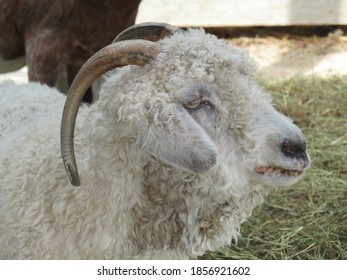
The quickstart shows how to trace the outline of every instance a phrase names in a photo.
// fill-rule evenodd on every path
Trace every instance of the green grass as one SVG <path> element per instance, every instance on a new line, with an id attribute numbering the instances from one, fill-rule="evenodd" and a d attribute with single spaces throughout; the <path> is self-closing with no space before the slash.
<path id="1" fill-rule="evenodd" d="M 263 205 L 255 209 L 252 216 L 241 228 L 242 236 L 237 243 L 213 253 L 206 254 L 203 259 L 347 259 L 347 77 L 341 76 L 324 79 L 313 76 L 311 77 L 299 77 L 283 80 L 262 81 L 263 86 L 274 96 L 274 103 L 278 110 L 291 117 L 303 131 L 308 141 L 308 149 L 313 161 L 310 169 L 305 178 L 293 186 L 283 189 L 279 189 L 268 196 Z"/>

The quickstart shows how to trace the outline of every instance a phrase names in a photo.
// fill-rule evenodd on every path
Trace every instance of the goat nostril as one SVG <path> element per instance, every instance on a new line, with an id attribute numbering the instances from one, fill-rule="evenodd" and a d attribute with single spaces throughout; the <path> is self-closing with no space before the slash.
<path id="1" fill-rule="evenodd" d="M 299 165 L 302 169 L 306 168 L 309 164 L 309 157 L 307 153 L 306 152 L 306 143 L 305 141 L 301 141 L 295 142 L 296 141 L 291 141 L 287 139 L 281 145 L 281 150 L 283 154 L 287 157 L 297 160 Z"/>
<path id="2" fill-rule="evenodd" d="M 284 155 L 288 157 L 294 157 L 303 158 L 307 158 L 306 151 L 306 143 L 304 142 L 294 142 L 287 140 L 286 140 L 282 143 L 281 148 L 281 150 Z"/>

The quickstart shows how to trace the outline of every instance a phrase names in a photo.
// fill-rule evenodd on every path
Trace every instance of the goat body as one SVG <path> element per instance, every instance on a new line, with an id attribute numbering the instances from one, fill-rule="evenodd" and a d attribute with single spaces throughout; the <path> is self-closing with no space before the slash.
<path id="1" fill-rule="evenodd" d="M 238 237 L 241 223 L 249 217 L 253 209 L 263 201 L 263 197 L 275 186 L 287 186 L 299 180 L 309 166 L 310 159 L 306 152 L 306 141 L 300 129 L 287 118 L 272 107 L 270 96 L 256 84 L 254 77 L 256 65 L 246 52 L 199 30 L 192 29 L 185 32 L 178 31 L 159 42 L 162 50 L 157 57 L 143 66 L 127 66 L 110 71 L 101 87 L 99 99 L 89 107 L 82 104 L 76 126 L 75 147 L 81 178 L 81 187 L 72 188 L 66 177 L 59 150 L 59 126 L 65 97 L 55 90 L 38 84 L 19 85 L 9 82 L 0 85 L 1 130 L 0 163 L 0 258 L 39 259 L 183 258 L 196 257 L 226 245 Z"/>

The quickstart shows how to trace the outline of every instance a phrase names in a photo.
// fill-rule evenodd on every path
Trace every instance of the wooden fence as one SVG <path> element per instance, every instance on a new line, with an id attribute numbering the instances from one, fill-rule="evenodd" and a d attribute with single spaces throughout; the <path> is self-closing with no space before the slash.
<path id="1" fill-rule="evenodd" d="M 164 22 L 179 26 L 225 27 L 230 26 L 244 27 L 249 26 L 279 26 L 302 25 L 347 25 L 347 0 L 142 0 L 137 18 L 137 22 L 144 22 L 149 21 Z"/>

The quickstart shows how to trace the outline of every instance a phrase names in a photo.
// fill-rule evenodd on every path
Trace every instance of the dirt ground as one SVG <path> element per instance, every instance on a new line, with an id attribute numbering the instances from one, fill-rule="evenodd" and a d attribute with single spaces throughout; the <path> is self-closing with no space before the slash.
<path id="1" fill-rule="evenodd" d="M 326 36 L 321 37 L 315 36 L 292 36 L 292 35 L 276 37 L 272 36 L 258 37 L 240 37 L 228 40 L 234 44 L 243 47 L 248 50 L 251 56 L 257 60 L 259 64 L 258 76 L 262 78 L 281 78 L 290 77 L 298 75 L 318 75 L 323 76 L 340 74 L 341 75 L 347 74 L 347 37 L 342 30 L 337 29 Z"/>
<path id="2" fill-rule="evenodd" d="M 292 34 L 276 36 L 268 35 L 256 36 L 236 36 L 228 41 L 236 45 L 247 49 L 251 56 L 256 59 L 259 64 L 258 76 L 265 79 L 280 78 L 286 78 L 298 75 L 319 75 L 323 76 L 340 74 L 341 75 L 347 75 L 347 32 L 337 28 L 325 36 L 319 36 L 313 35 L 309 36 L 295 35 Z M 24 68 L 18 71 L 0 75 L 0 82 L 7 79 L 11 79 L 21 83 L 27 82 L 27 70 Z"/>

